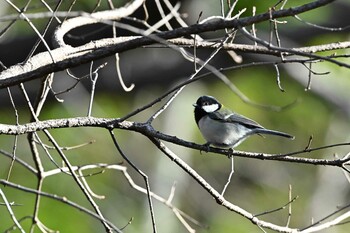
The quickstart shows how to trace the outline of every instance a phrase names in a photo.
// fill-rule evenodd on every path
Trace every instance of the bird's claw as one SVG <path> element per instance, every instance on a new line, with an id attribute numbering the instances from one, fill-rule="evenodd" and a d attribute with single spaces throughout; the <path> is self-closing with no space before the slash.
<path id="1" fill-rule="evenodd" d="M 233 156 L 234 150 L 233 148 L 229 148 L 228 151 L 230 153 L 227 154 L 228 158 L 231 158 Z"/>
<path id="2" fill-rule="evenodd" d="M 206 143 L 201 146 L 205 146 L 206 148 L 204 151 L 207 153 L 209 152 L 210 144 L 209 142 Z M 203 150 L 200 150 L 200 153 L 201 155 Z"/>

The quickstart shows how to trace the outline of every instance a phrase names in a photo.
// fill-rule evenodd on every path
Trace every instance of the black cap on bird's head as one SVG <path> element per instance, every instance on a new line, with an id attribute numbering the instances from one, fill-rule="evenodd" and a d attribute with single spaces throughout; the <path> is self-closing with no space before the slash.
<path id="1" fill-rule="evenodd" d="M 214 98 L 215 97 L 209 96 L 203 96 L 199 97 L 196 103 L 192 105 L 197 109 L 198 108 L 203 110 L 204 111 L 208 113 L 213 112 L 221 108 L 222 106 L 219 101 Z"/>
<path id="2" fill-rule="evenodd" d="M 209 113 L 214 112 L 218 110 L 222 107 L 222 104 L 212 96 L 203 96 L 199 97 L 195 104 L 192 105 L 195 107 L 194 114 L 195 112 L 195 119 L 197 123 L 198 125 L 198 123 L 201 118 Z"/>

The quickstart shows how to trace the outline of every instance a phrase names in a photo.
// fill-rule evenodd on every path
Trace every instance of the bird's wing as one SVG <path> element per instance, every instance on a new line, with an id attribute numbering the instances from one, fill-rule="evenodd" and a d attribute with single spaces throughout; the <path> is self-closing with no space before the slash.
<path id="1" fill-rule="evenodd" d="M 245 127 L 253 129 L 254 128 L 263 128 L 261 125 L 254 121 L 248 118 L 241 115 L 237 114 L 225 109 L 226 110 L 222 110 L 219 112 L 214 112 L 209 114 L 209 117 L 215 120 L 228 123 L 238 123 L 244 125 Z"/>

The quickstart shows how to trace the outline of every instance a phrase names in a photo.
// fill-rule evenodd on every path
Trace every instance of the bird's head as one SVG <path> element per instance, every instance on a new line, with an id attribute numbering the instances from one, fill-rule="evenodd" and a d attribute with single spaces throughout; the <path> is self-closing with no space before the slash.
<path id="1" fill-rule="evenodd" d="M 205 111 L 203 112 L 209 113 L 214 112 L 218 110 L 222 107 L 222 103 L 221 105 L 218 100 L 211 96 L 203 96 L 199 97 L 196 103 L 192 105 L 196 108 L 194 109 Z"/>

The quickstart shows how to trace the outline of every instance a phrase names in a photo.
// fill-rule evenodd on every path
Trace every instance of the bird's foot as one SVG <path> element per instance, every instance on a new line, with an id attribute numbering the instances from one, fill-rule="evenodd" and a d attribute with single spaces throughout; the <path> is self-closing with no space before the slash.
<path id="1" fill-rule="evenodd" d="M 206 143 L 201 146 L 205 146 L 206 148 L 204 151 L 207 153 L 209 152 L 210 144 L 209 142 Z M 203 150 L 200 150 L 200 153 L 201 155 Z"/>
<path id="2" fill-rule="evenodd" d="M 229 148 L 228 151 L 229 153 L 227 155 L 228 158 L 232 158 L 233 156 L 233 154 L 235 150 L 233 148 Z"/>

